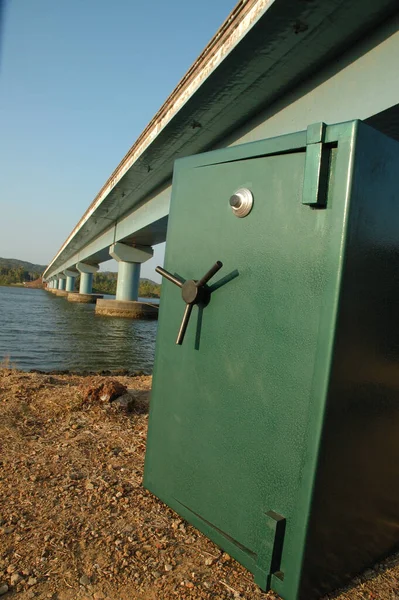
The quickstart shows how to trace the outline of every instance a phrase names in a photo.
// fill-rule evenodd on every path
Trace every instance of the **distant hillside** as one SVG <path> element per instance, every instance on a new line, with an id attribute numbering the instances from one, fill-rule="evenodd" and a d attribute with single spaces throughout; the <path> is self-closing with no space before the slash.
<path id="1" fill-rule="evenodd" d="M 0 258 L 0 268 L 12 269 L 16 269 L 21 268 L 25 271 L 32 273 L 37 273 L 42 274 L 48 266 L 35 264 L 29 262 L 11 258 Z"/>

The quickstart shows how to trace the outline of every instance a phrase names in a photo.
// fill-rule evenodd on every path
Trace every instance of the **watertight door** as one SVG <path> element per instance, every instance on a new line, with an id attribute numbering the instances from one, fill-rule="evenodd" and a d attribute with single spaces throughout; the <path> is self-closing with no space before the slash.
<path id="1" fill-rule="evenodd" d="M 282 578 L 301 542 L 296 527 L 302 471 L 309 442 L 309 417 L 312 388 L 320 357 L 319 332 L 326 298 L 333 289 L 336 277 L 334 257 L 338 256 L 343 214 L 338 201 L 332 206 L 309 207 L 303 199 L 306 144 L 293 144 L 305 138 L 293 136 L 292 150 L 251 156 L 247 145 L 178 161 L 175 169 L 165 268 L 180 280 L 199 280 L 217 260 L 224 265 L 209 282 L 210 303 L 203 307 L 194 306 L 183 342 L 177 346 L 176 339 L 185 308 L 179 287 L 167 280 L 163 282 L 144 482 L 146 487 L 255 573 L 257 581 L 264 589 L 270 584 L 270 573 Z M 236 216 L 234 193 L 247 189 L 253 198 L 253 207 L 246 216 Z M 329 182 L 336 163 L 336 149 L 330 148 Z"/>

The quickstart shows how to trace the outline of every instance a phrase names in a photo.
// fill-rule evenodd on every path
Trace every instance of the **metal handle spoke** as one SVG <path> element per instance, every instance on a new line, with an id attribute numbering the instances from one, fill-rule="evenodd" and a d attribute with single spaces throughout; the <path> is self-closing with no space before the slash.
<path id="1" fill-rule="evenodd" d="M 176 345 L 182 345 L 186 331 L 190 318 L 193 306 L 193 304 L 186 304 L 186 306 L 185 310 L 176 341 Z"/>
<path id="2" fill-rule="evenodd" d="M 202 278 L 201 280 L 197 282 L 197 286 L 200 287 L 205 285 L 218 271 L 222 268 L 223 264 L 221 261 L 217 261 L 211 268 Z"/>
<path id="3" fill-rule="evenodd" d="M 183 283 L 169 272 L 160 267 L 156 267 L 156 272 L 160 274 L 168 280 L 176 285 L 181 288 L 183 287 Z"/>

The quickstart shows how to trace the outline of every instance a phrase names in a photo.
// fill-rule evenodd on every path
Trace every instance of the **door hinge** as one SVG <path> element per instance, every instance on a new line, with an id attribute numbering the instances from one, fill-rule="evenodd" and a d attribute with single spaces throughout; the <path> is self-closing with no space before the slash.
<path id="1" fill-rule="evenodd" d="M 273 575 L 282 580 L 284 579 L 284 574 L 281 570 L 281 560 L 283 548 L 286 525 L 286 519 L 281 515 L 271 510 L 265 513 L 267 529 L 260 551 L 257 556 L 257 562 L 254 574 L 254 581 L 262 589 L 267 592 L 271 587 L 271 579 Z"/>
<path id="2" fill-rule="evenodd" d="M 327 202 L 327 192 L 330 157 L 331 148 L 324 143 L 325 137 L 326 124 L 322 122 L 310 125 L 307 129 L 305 167 L 302 200 L 302 204 L 314 207 L 325 207 Z"/>

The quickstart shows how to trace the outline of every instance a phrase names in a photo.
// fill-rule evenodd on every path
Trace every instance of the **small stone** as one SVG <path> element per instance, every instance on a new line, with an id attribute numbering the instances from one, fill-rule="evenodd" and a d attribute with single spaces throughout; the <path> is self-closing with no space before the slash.
<path id="1" fill-rule="evenodd" d="M 32 590 L 31 590 L 27 592 L 26 597 L 29 600 L 31 600 L 36 597 L 36 593 Z"/>
<path id="2" fill-rule="evenodd" d="M 92 483 L 88 481 L 85 485 L 85 488 L 88 490 L 93 490 L 94 488 L 94 487 L 93 483 Z"/>
<path id="3" fill-rule="evenodd" d="M 158 571 L 154 571 L 153 573 L 153 577 L 156 579 L 159 579 L 157 578 L 161 577 L 161 573 Z"/>
<path id="4" fill-rule="evenodd" d="M 11 534 L 14 530 L 14 528 L 12 527 L 8 527 L 4 528 L 4 533 L 7 534 Z"/>
<path id="5" fill-rule="evenodd" d="M 165 563 L 164 566 L 165 571 L 168 572 L 172 570 L 173 568 L 173 566 L 169 563 Z"/>
<path id="6" fill-rule="evenodd" d="M 6 594 L 9 590 L 9 589 L 8 585 L 4 583 L 5 584 L 0 584 L 0 596 Z"/>
<path id="7" fill-rule="evenodd" d="M 37 584 L 37 578 L 33 577 L 29 577 L 28 582 L 27 580 L 28 586 L 33 586 Z"/>
<path id="8" fill-rule="evenodd" d="M 13 573 L 17 570 L 16 567 L 17 566 L 10 564 L 7 568 L 7 573 L 11 574 Z"/>
<path id="9" fill-rule="evenodd" d="M 212 565 L 214 561 L 213 558 L 209 557 L 205 559 L 205 565 L 208 566 Z"/>
<path id="10" fill-rule="evenodd" d="M 98 591 L 96 592 L 95 592 L 93 597 L 94 599 L 95 600 L 104 600 L 105 598 L 104 592 Z"/>
<path id="11" fill-rule="evenodd" d="M 21 576 L 17 573 L 13 573 L 10 580 L 12 586 L 14 586 L 21 582 L 23 580 Z"/>
<path id="12" fill-rule="evenodd" d="M 84 586 L 87 586 L 91 585 L 91 582 L 88 576 L 86 575 L 82 575 L 80 579 L 79 578 L 79 583 Z"/>

